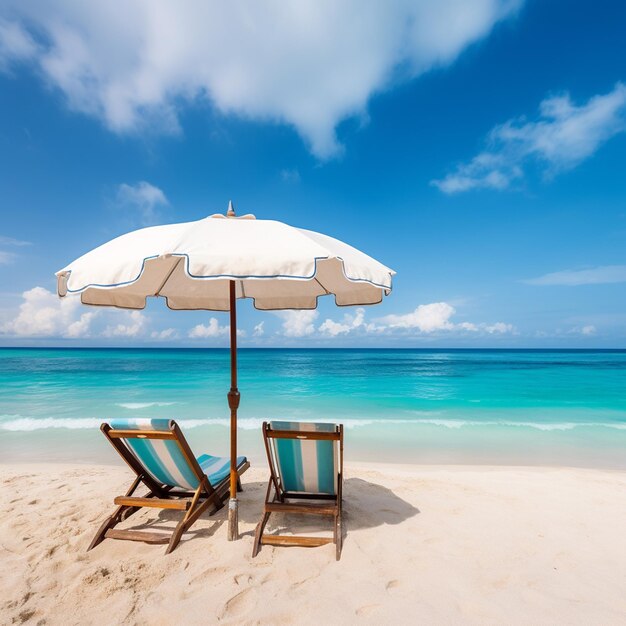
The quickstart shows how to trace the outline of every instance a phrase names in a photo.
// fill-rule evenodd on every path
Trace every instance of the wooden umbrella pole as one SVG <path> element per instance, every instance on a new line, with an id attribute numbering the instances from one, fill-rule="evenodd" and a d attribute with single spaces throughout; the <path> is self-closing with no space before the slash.
<path id="1" fill-rule="evenodd" d="M 237 334 L 236 311 L 236 281 L 230 280 L 230 340 L 231 362 L 231 386 L 228 395 L 228 402 L 230 410 L 230 456 L 231 460 L 230 473 L 230 496 L 228 512 L 228 541 L 239 540 L 238 523 L 237 484 L 238 480 L 237 467 L 237 412 L 240 401 L 240 395 L 237 385 Z"/>

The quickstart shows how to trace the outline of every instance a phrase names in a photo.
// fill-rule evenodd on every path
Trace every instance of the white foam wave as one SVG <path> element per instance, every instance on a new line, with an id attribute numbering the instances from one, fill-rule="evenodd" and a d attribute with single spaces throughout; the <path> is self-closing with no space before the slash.
<path id="1" fill-rule="evenodd" d="M 342 422 L 347 429 L 351 429 L 372 426 L 396 425 L 409 426 L 432 426 L 458 430 L 467 427 L 495 427 L 530 428 L 541 431 L 567 431 L 579 428 L 603 428 L 621 430 L 626 430 L 626 423 L 588 422 L 556 422 L 548 423 L 536 422 L 496 421 L 472 421 L 457 419 L 384 419 L 380 418 L 364 419 L 355 419 L 346 418 L 335 420 L 315 420 L 329 423 Z M 31 418 L 18 415 L 0 415 L 0 430 L 16 432 L 66 428 L 71 430 L 99 428 L 104 419 L 94 417 L 80 418 Z M 178 419 L 177 422 L 185 429 L 210 426 L 230 427 L 230 419 L 191 418 L 193 419 Z M 240 418 L 237 426 L 242 430 L 259 430 L 263 422 L 270 419 L 256 418 Z"/>
<path id="2" fill-rule="evenodd" d="M 160 407 L 167 406 L 171 406 L 177 404 L 176 402 L 132 402 L 128 403 L 117 403 L 116 406 L 117 406 L 131 410 L 143 409 L 156 406 Z"/>
<path id="3" fill-rule="evenodd" d="M 77 429 L 95 429 L 99 428 L 103 420 L 98 418 L 31 418 L 16 416 L 12 416 L 14 419 L 0 421 L 0 430 L 9 431 L 29 431 L 53 429 L 63 428 L 72 430 Z"/>
<path id="4" fill-rule="evenodd" d="M 182 428 L 193 428 L 203 426 L 219 426 L 227 428 L 230 428 L 230 419 L 182 419 L 177 421 Z M 242 430 L 260 430 L 264 421 L 270 421 L 259 418 L 242 418 L 238 420 L 238 428 Z"/>

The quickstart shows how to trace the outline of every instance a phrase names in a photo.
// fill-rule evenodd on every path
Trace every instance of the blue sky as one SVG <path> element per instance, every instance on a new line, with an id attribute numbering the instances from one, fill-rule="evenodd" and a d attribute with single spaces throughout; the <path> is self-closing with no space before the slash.
<path id="1" fill-rule="evenodd" d="M 392 295 L 380 306 L 346 312 L 324 302 L 317 313 L 275 315 L 254 311 L 248 301 L 239 305 L 242 346 L 327 346 L 626 347 L 626 56 L 623 43 L 626 8 L 621 2 L 477 0 L 473 2 L 397 3 L 381 12 L 358 3 L 274 3 L 231 6 L 129 2 L 89 8 L 60 0 L 41 5 L 28 1 L 3 3 L 0 14 L 0 345 L 114 345 L 225 346 L 226 315 L 207 312 L 174 313 L 156 300 L 142 313 L 103 310 L 86 317 L 87 308 L 57 300 L 53 273 L 84 252 L 117 235 L 148 224 L 194 220 L 224 209 L 231 197 L 239 211 L 320 231 L 351 243 L 397 271 Z M 379 332 L 367 332 L 368 323 L 392 315 L 402 323 Z M 328 318 L 342 325 L 334 335 L 320 328 Z"/>

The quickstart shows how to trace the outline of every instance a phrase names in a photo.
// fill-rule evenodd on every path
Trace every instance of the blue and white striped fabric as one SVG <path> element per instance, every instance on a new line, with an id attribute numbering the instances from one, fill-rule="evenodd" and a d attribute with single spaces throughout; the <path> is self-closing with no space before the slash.
<path id="1" fill-rule="evenodd" d="M 194 490 L 199 486 L 199 481 L 195 473 L 186 460 L 177 442 L 173 440 L 134 438 L 129 438 L 124 440 L 129 447 L 152 477 L 160 483 L 170 486 Z M 196 459 L 214 487 L 229 473 L 229 459 L 224 457 L 215 457 L 208 455 L 203 455 Z M 119 419 L 112 420 L 110 425 L 113 429 L 126 430 L 144 430 L 169 431 L 170 419 Z M 238 465 L 245 460 L 245 457 L 238 457 Z"/>
<path id="2" fill-rule="evenodd" d="M 294 492 L 319 493 L 335 495 L 337 491 L 338 463 L 338 440 L 308 440 L 276 438 L 272 440 L 274 444 L 274 449 L 283 488 L 287 491 Z M 275 430 L 311 431 L 322 432 L 336 432 L 336 425 L 327 423 L 315 423 L 272 421 L 269 426 Z"/>
<path id="3" fill-rule="evenodd" d="M 216 486 L 222 481 L 230 475 L 230 458 L 226 457 L 218 457 L 206 454 L 204 454 L 196 458 L 203 472 L 207 475 L 212 486 Z M 239 456 L 237 459 L 237 467 L 238 467 L 247 460 L 245 456 Z"/>

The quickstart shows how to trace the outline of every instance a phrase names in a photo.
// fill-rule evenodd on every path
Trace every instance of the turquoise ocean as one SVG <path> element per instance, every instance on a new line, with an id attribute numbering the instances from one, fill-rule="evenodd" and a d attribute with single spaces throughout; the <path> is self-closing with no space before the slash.
<path id="1" fill-rule="evenodd" d="M 626 351 L 301 349 L 243 349 L 239 351 L 240 450 L 254 461 L 262 461 L 261 422 L 275 418 L 340 422 L 345 425 L 347 460 L 408 463 L 556 465 L 626 468 Z M 114 458 L 98 428 L 102 421 L 118 417 L 164 417 L 176 419 L 183 427 L 196 453 L 227 454 L 228 420 L 229 352 L 221 349 L 6 349 L 0 349 L 0 460 L 9 461 L 113 462 Z"/>

